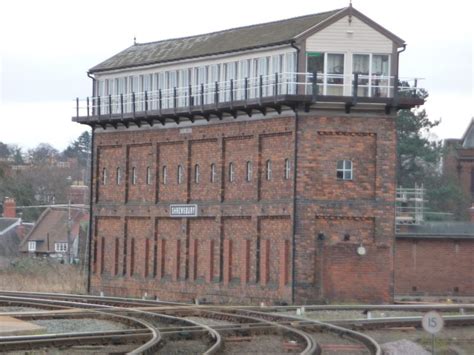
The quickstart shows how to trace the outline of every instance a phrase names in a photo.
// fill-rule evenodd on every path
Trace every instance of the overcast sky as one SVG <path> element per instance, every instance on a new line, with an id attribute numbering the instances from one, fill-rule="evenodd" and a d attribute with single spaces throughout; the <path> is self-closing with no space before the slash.
<path id="1" fill-rule="evenodd" d="M 86 74 L 88 69 L 131 45 L 135 35 L 138 43 L 191 35 L 331 10 L 348 6 L 348 0 L 314 1 L 303 0 L 277 1 L 240 0 L 236 1 L 215 0 L 185 1 L 147 1 L 143 0 L 125 1 L 94 1 L 16 0 L 2 3 L 0 18 L 0 141 L 31 147 L 45 141 L 62 150 L 87 127 L 70 122 L 74 111 L 74 98 L 91 95 L 91 81 Z M 474 114 L 474 76 L 472 4 L 465 0 L 437 1 L 429 0 L 353 0 L 354 7 L 407 42 L 407 50 L 401 55 L 400 76 L 425 78 L 421 83 L 429 92 L 430 96 L 425 107 L 432 120 L 442 118 L 442 124 L 435 132 L 439 138 L 456 138 L 462 135 Z"/>

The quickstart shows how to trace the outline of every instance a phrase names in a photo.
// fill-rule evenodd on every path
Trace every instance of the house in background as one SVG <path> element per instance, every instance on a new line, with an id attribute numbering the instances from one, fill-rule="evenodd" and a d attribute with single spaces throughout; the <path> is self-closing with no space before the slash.
<path id="1" fill-rule="evenodd" d="M 456 179 L 465 195 L 470 197 L 470 202 L 474 205 L 474 116 L 470 122 L 470 123 L 461 139 L 447 139 L 445 142 L 446 150 L 447 152 L 444 159 L 443 169 L 444 174 L 452 176 Z"/>
<path id="2" fill-rule="evenodd" d="M 80 238 L 86 238 L 85 227 L 89 218 L 88 212 L 79 209 L 63 207 L 59 208 L 47 208 L 41 215 L 32 230 L 21 243 L 20 248 L 20 253 L 32 256 L 39 256 L 56 258 L 61 259 L 67 259 L 69 247 L 71 249 L 71 258 L 76 261 L 79 257 L 79 252 Z"/>
<path id="3" fill-rule="evenodd" d="M 0 257 L 13 257 L 18 255 L 18 247 L 26 233 L 32 228 L 33 224 L 23 222 L 21 218 L 16 215 L 16 203 L 14 199 L 6 197 L 3 203 L 3 213 L 1 218 L 0 216 Z"/>

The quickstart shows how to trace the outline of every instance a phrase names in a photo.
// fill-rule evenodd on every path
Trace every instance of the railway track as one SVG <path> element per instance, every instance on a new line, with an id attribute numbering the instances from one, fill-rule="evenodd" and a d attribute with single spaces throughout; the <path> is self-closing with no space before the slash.
<path id="1" fill-rule="evenodd" d="M 299 317 L 288 313 L 296 313 L 298 306 L 260 307 L 195 305 L 182 303 L 112 297 L 40 293 L 0 292 L 0 306 L 33 307 L 30 312 L 7 312 L 2 314 L 28 321 L 70 319 L 105 319 L 126 325 L 127 329 L 118 331 L 67 333 L 14 337 L 0 337 L 0 351 L 44 349 L 51 347 L 63 349 L 97 345 L 104 351 L 136 353 L 171 353 L 178 350 L 182 353 L 241 353 L 258 349 L 262 353 L 335 354 L 381 354 L 380 345 L 363 331 L 395 327 L 420 327 L 421 315 L 372 319 L 343 319 L 322 321 Z M 399 311 L 419 313 L 434 309 L 443 313 L 447 326 L 474 325 L 474 319 L 474 311 L 474 305 L 469 304 L 431 305 L 406 305 L 397 305 L 307 306 L 303 307 L 306 313 L 326 311 Z"/>

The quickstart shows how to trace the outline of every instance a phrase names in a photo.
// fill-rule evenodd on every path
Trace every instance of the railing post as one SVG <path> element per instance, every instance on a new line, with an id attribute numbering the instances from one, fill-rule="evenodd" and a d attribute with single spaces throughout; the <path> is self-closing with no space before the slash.
<path id="1" fill-rule="evenodd" d="M 416 77 L 414 80 L 414 89 L 412 93 L 412 97 L 416 97 L 417 88 L 417 84 L 418 80 Z"/>
<path id="2" fill-rule="evenodd" d="M 260 75 L 259 80 L 259 102 L 260 104 L 262 99 L 263 93 L 263 75 Z"/>
<path id="3" fill-rule="evenodd" d="M 76 97 L 76 116 L 78 119 L 79 115 L 79 99 L 80 98 Z"/>
<path id="4" fill-rule="evenodd" d="M 276 96 L 278 96 L 278 74 L 279 73 L 275 72 L 275 77 L 274 90 L 275 102 L 276 100 Z"/>
<path id="5" fill-rule="evenodd" d="M 98 115 L 100 118 L 101 114 L 101 100 L 99 95 L 97 99 L 98 105 Z"/>
<path id="6" fill-rule="evenodd" d="M 352 94 L 352 104 L 355 105 L 357 101 L 358 85 L 358 78 L 359 74 L 358 73 L 354 73 L 353 91 Z"/>
<path id="7" fill-rule="evenodd" d="M 214 101 L 216 108 L 217 108 L 219 101 L 219 85 L 217 81 L 215 81 L 215 88 Z"/>
<path id="8" fill-rule="evenodd" d="M 120 96 L 120 109 L 121 117 L 123 118 L 124 111 L 123 108 L 123 93 L 121 93 Z"/>
<path id="9" fill-rule="evenodd" d="M 112 114 L 112 103 L 111 94 L 108 95 L 108 99 L 109 103 L 108 101 L 109 112 L 109 116 L 113 115 Z"/>
<path id="10" fill-rule="evenodd" d="M 132 92 L 132 107 L 133 117 L 135 117 L 136 107 L 135 92 Z"/>
<path id="11" fill-rule="evenodd" d="M 159 113 L 161 116 L 162 108 L 162 91 L 160 88 L 158 93 L 159 109 Z"/>
<path id="12" fill-rule="evenodd" d="M 90 108 L 89 97 L 86 98 L 87 108 L 87 117 L 91 116 L 90 115 Z"/>
<path id="13" fill-rule="evenodd" d="M 173 108 L 176 113 L 177 101 L 177 89 L 175 86 L 173 89 Z"/>
<path id="14" fill-rule="evenodd" d="M 200 85 L 200 89 L 201 93 L 200 91 L 201 101 L 201 111 L 203 111 L 204 99 L 204 85 L 202 82 Z"/>
<path id="15" fill-rule="evenodd" d="M 397 74 L 394 78 L 393 91 L 393 98 L 394 106 L 396 106 L 398 105 L 399 89 L 399 81 L 398 76 Z"/>
<path id="16" fill-rule="evenodd" d="M 248 96 L 248 78 L 246 77 L 244 81 L 244 99 L 247 104 Z"/>
<path id="17" fill-rule="evenodd" d="M 234 90 L 233 79 L 230 79 L 230 97 L 231 107 L 233 106 L 234 96 Z"/>
<path id="18" fill-rule="evenodd" d="M 191 84 L 189 84 L 188 93 L 188 101 L 189 111 L 191 111 L 191 107 L 192 107 L 194 103 L 192 101 L 192 88 Z"/>
<path id="19" fill-rule="evenodd" d="M 316 102 L 318 93 L 317 78 L 317 71 L 313 72 L 312 81 L 312 101 L 315 102 Z"/>
<path id="20" fill-rule="evenodd" d="M 148 94 L 146 90 L 144 94 L 145 96 L 144 95 L 145 106 L 144 104 L 145 108 L 145 112 L 149 111 L 148 110 Z"/>

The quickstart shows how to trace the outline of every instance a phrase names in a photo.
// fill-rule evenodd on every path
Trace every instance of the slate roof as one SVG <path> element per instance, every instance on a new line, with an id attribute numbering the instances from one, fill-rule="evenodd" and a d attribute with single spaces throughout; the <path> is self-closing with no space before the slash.
<path id="1" fill-rule="evenodd" d="M 331 11 L 282 20 L 210 33 L 181 38 L 171 39 L 134 45 L 88 70 L 92 73 L 114 69 L 120 69 L 138 66 L 154 64 L 172 61 L 225 53 L 290 43 L 300 34 L 314 26 L 319 24 L 344 9 L 337 9 Z"/>
<path id="2" fill-rule="evenodd" d="M 6 218 L 2 217 L 1 219 L 0 217 L 0 233 L 9 227 L 18 222 L 19 219 L 17 218 Z"/>

